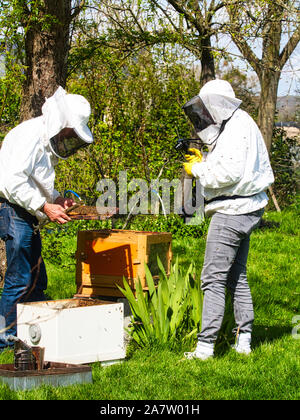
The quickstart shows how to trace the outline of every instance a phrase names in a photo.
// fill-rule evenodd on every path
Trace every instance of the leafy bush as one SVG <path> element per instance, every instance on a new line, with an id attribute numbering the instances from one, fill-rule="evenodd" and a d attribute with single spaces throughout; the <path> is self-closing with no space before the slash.
<path id="1" fill-rule="evenodd" d="M 45 260 L 56 266 L 60 266 L 62 268 L 71 267 L 75 267 L 75 251 L 73 242 L 71 247 L 68 243 L 70 242 L 66 239 L 76 236 L 72 233 L 69 233 L 66 229 L 62 229 L 57 226 L 52 229 L 46 229 L 42 230 L 41 234 L 42 240 L 42 255 Z"/>
<path id="2" fill-rule="evenodd" d="M 171 214 L 166 216 L 160 215 L 138 215 L 132 218 L 126 227 L 126 229 L 131 230 L 155 232 L 168 232 L 172 233 L 174 239 L 188 237 L 198 238 L 203 236 L 206 234 L 209 224 L 206 218 L 200 225 L 193 225 L 185 224 L 183 218 L 176 214 Z M 50 224 L 48 229 L 44 229 L 42 232 L 42 237 L 49 242 L 50 248 L 53 240 L 54 242 L 54 251 L 56 246 L 54 241 L 59 241 L 59 238 L 66 236 L 76 236 L 79 230 L 118 229 L 122 229 L 125 222 L 125 217 L 118 218 L 104 221 L 94 221 L 90 220 L 73 221 L 65 225 L 61 226 L 54 224 Z"/>
<path id="3" fill-rule="evenodd" d="M 62 241 L 57 238 L 55 234 L 51 233 L 53 234 L 48 234 L 47 236 L 43 235 L 43 258 L 48 261 L 53 263 L 59 265 L 62 263 L 62 255 L 61 251 L 63 247 Z"/>
<path id="4" fill-rule="evenodd" d="M 56 169 L 56 188 L 60 191 L 70 188 L 79 192 L 88 204 L 94 204 L 99 195 L 96 189 L 97 182 L 101 179 L 108 178 L 117 182 L 120 171 L 128 171 L 128 181 L 134 178 L 143 178 L 149 183 L 151 179 L 156 179 L 163 167 L 162 178 L 173 180 L 179 177 L 182 165 L 181 160 L 174 150 L 175 142 L 178 136 L 189 137 L 189 125 L 181 108 L 184 103 L 198 92 L 199 86 L 194 74 L 182 63 L 179 56 L 170 48 L 170 54 L 162 54 L 161 48 L 144 50 L 125 58 L 122 52 L 102 46 L 92 53 L 92 58 L 80 63 L 75 73 L 69 77 L 67 91 L 84 95 L 92 105 L 93 113 L 89 123 L 95 138 L 94 143 L 85 151 L 81 151 L 65 161 L 60 161 Z M 70 61 L 75 60 L 80 48 L 71 49 Z M 85 40 L 82 41 L 84 51 Z"/>
<path id="5" fill-rule="evenodd" d="M 286 207 L 293 203 L 295 199 L 297 190 L 297 179 L 299 179 L 299 166 L 296 166 L 299 161 L 299 146 L 296 139 L 287 137 L 283 129 L 276 129 L 273 136 L 272 147 L 270 156 L 271 162 L 275 177 L 275 182 L 273 188 L 276 198 L 281 207 Z"/>
<path id="6" fill-rule="evenodd" d="M 129 224 L 129 228 L 133 230 L 151 231 L 162 232 L 169 232 L 173 234 L 173 238 L 190 237 L 197 238 L 203 236 L 207 232 L 208 224 L 207 220 L 203 220 L 201 224 L 195 225 L 186 224 L 181 216 L 176 214 L 171 214 L 166 216 L 160 215 L 155 216 L 151 215 L 147 216 L 140 215 L 135 217 Z"/>

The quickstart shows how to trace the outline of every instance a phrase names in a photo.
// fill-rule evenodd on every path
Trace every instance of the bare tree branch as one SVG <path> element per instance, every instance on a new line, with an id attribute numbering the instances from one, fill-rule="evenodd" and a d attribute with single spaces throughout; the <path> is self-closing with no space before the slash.
<path id="1" fill-rule="evenodd" d="M 280 68 L 282 69 L 293 52 L 300 41 L 300 24 L 290 38 L 280 54 Z"/>
<path id="2" fill-rule="evenodd" d="M 70 21 L 71 21 L 77 17 L 80 13 L 87 5 L 88 4 L 87 0 L 81 0 L 80 3 L 71 10 L 72 14 L 71 12 Z"/>

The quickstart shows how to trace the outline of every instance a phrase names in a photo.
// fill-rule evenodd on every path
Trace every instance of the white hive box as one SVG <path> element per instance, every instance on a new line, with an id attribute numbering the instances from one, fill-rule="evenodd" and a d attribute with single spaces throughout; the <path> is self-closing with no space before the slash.
<path id="1" fill-rule="evenodd" d="M 20 339 L 31 346 L 45 347 L 45 361 L 78 364 L 90 363 L 98 361 L 103 362 L 111 362 L 125 358 L 123 303 L 115 303 L 97 300 L 74 299 L 17 304 L 17 334 Z"/>

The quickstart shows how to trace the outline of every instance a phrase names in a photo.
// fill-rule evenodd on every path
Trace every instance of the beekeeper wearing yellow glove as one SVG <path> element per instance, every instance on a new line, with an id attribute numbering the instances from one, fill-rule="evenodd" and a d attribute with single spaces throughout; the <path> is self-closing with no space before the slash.
<path id="1" fill-rule="evenodd" d="M 192 156 L 186 156 L 187 160 L 183 167 L 189 176 L 198 178 L 203 188 L 205 201 L 205 214 L 212 216 L 207 238 L 205 257 L 201 277 L 204 300 L 201 331 L 198 335 L 198 342 L 195 351 L 184 354 L 188 358 L 196 358 L 204 360 L 213 356 L 215 343 L 220 330 L 224 314 L 226 289 L 230 290 L 233 301 L 237 338 L 235 348 L 237 352 L 247 354 L 251 353 L 251 340 L 254 315 L 252 299 L 247 279 L 246 268 L 249 248 L 250 234 L 260 223 L 268 198 L 265 191 L 275 181 L 265 144 L 261 133 L 253 119 L 244 111 L 240 109 L 241 101 L 237 99 L 231 86 L 226 80 L 212 80 L 203 86 L 199 94 L 184 105 L 183 110 L 192 123 L 196 132 L 208 151 L 204 158 L 199 150 L 191 149 Z"/>

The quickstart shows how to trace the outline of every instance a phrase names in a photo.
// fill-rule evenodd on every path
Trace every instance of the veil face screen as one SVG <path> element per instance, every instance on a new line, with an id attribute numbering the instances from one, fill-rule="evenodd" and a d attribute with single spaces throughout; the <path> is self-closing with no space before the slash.
<path id="1" fill-rule="evenodd" d="M 62 158 L 66 158 L 72 155 L 78 150 L 83 147 L 87 146 L 88 144 L 79 138 L 78 137 L 62 138 L 58 135 L 56 135 L 50 139 L 50 143 L 52 148 L 56 155 Z"/>
<path id="2" fill-rule="evenodd" d="M 215 122 L 204 104 L 200 97 L 196 96 L 183 106 L 183 110 L 192 123 L 196 131 L 199 132 L 204 130 L 211 125 L 215 125 Z"/>

